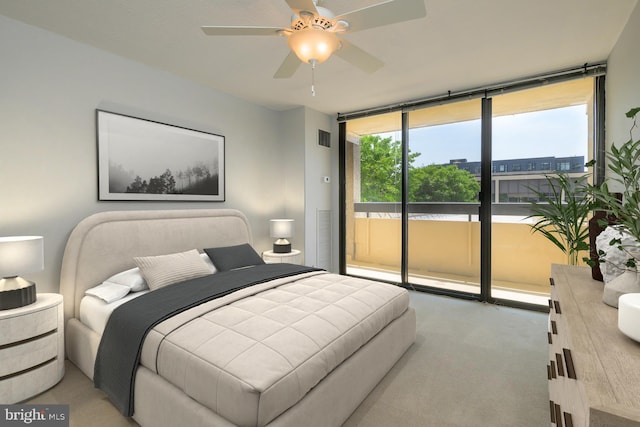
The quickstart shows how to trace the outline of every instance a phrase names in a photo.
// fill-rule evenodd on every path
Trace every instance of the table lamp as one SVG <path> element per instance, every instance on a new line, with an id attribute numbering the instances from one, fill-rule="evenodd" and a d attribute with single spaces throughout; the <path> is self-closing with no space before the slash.
<path id="1" fill-rule="evenodd" d="M 286 239 L 293 236 L 293 227 L 294 219 L 272 219 L 270 222 L 270 236 L 277 239 L 273 246 L 273 253 L 291 253 L 291 243 Z"/>
<path id="2" fill-rule="evenodd" d="M 36 302 L 36 287 L 34 283 L 20 277 L 21 274 L 39 271 L 44 269 L 43 236 L 12 236 L 10 237 L 0 237 L 0 283 L 0 310 L 16 308 Z"/>

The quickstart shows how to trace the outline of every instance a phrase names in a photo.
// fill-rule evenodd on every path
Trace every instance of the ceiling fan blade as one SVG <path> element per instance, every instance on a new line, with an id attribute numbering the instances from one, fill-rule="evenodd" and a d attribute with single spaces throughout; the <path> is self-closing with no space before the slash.
<path id="1" fill-rule="evenodd" d="M 372 73 L 381 68 L 384 64 L 382 61 L 342 38 L 341 39 L 342 47 L 334 53 L 336 55 L 355 66 L 368 73 Z"/>
<path id="2" fill-rule="evenodd" d="M 268 27 L 246 26 L 201 26 L 202 30 L 206 35 L 221 36 L 256 35 L 279 35 L 284 29 L 280 27 Z"/>
<path id="3" fill-rule="evenodd" d="M 273 77 L 278 79 L 285 78 L 290 78 L 297 70 L 302 62 L 298 58 L 294 52 L 290 52 L 274 75 Z"/>
<path id="4" fill-rule="evenodd" d="M 296 15 L 300 16 L 300 11 L 307 11 L 313 13 L 315 17 L 319 14 L 315 4 L 313 0 L 285 0 L 291 9 Z"/>
<path id="5" fill-rule="evenodd" d="M 346 20 L 349 24 L 348 32 L 352 32 L 415 19 L 426 17 L 426 12 L 424 0 L 389 0 L 384 2 L 340 15 L 335 18 L 337 20 Z"/>

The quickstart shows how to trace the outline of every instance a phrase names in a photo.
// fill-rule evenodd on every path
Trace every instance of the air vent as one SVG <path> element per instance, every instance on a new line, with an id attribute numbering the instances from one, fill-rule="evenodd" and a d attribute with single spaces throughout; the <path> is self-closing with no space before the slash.
<path id="1" fill-rule="evenodd" d="M 318 133 L 318 145 L 326 147 L 330 147 L 330 139 L 331 135 L 330 132 L 325 131 L 323 130 L 319 130 Z"/>

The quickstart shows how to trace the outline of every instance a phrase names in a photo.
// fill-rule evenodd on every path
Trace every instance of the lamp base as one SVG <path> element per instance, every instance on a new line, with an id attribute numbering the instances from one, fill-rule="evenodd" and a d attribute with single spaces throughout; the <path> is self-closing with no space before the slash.
<path id="1" fill-rule="evenodd" d="M 282 244 L 274 243 L 273 246 L 273 252 L 276 253 L 290 253 L 291 251 L 291 243 Z"/>
<path id="2" fill-rule="evenodd" d="M 5 289 L 0 291 L 0 310 L 5 310 L 22 307 L 36 302 L 36 287 L 35 283 L 20 279 L 19 280 L 26 282 L 20 287 L 7 290 L 6 281 L 12 281 L 17 280 L 14 278 L 7 278 L 3 279 L 0 279 L 0 289 Z"/>

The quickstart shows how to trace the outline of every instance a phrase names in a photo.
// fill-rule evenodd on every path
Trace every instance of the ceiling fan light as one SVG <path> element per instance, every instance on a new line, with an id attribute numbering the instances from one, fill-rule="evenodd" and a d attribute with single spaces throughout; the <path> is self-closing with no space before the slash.
<path id="1" fill-rule="evenodd" d="M 317 63 L 321 63 L 328 59 L 331 55 L 341 47 L 340 41 L 338 37 L 335 33 L 321 29 L 309 27 L 304 29 L 293 32 L 288 38 L 287 43 L 301 61 L 305 63 L 310 63 L 313 59 Z"/>

